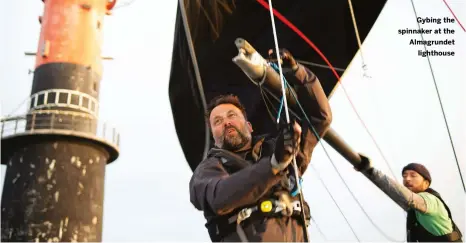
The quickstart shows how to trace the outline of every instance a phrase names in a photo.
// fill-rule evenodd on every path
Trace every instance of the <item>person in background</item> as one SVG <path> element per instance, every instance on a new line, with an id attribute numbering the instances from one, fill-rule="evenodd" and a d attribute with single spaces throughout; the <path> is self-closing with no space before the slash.
<path id="1" fill-rule="evenodd" d="M 365 161 L 369 162 L 360 168 L 354 168 L 365 174 L 380 188 L 384 191 L 407 212 L 407 220 L 406 229 L 408 242 L 462 242 L 462 233 L 454 222 L 450 210 L 439 193 L 430 187 L 432 180 L 431 176 L 428 170 L 424 165 L 417 163 L 411 163 L 407 165 L 402 169 L 403 185 L 401 185 L 378 170 L 373 167 L 369 159 Z"/>

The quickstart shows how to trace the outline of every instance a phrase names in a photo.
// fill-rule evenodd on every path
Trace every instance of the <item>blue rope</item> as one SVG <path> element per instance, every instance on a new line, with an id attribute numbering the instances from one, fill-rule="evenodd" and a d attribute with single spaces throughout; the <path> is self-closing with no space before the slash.
<path id="1" fill-rule="evenodd" d="M 283 108 L 284 100 L 285 97 L 282 94 L 280 105 L 277 116 L 277 122 L 278 124 L 280 119 L 282 108 Z M 290 193 L 293 197 L 299 194 L 299 192 L 298 187 L 294 187 L 296 188 L 292 191 Z M 279 73 L 279 69 L 277 65 L 274 63 L 270 63 L 271 67 L 278 73 Z M 284 76 L 283 75 L 283 80 L 286 86 L 286 87 L 290 88 L 289 85 L 289 84 Z M 300 176 L 298 182 L 301 188 L 302 188 L 302 182 L 303 180 Z M 297 174 L 296 176 L 298 177 Z M 295 98 L 296 100 L 296 97 Z"/>
<path id="2" fill-rule="evenodd" d="M 396 242 L 400 242 L 393 239 L 384 233 L 375 223 L 364 209 L 359 201 L 346 183 L 336 167 L 328 152 L 322 143 L 321 138 L 318 134 L 314 127 L 311 123 L 310 120 L 301 104 L 298 100 L 294 93 L 295 92 L 290 92 L 296 100 L 296 102 L 304 115 L 312 131 L 318 140 L 322 147 L 325 153 L 329 159 L 332 165 L 355 201 L 372 224 L 384 237 L 390 240 Z M 340 210 L 340 211 L 347 222 L 346 218 L 338 205 L 328 189 L 326 190 L 332 198 L 335 203 Z M 278 66 L 274 63 L 270 63 L 271 67 L 279 74 Z M 296 195 L 300 192 L 296 189 L 291 192 L 292 197 Z M 284 76 L 283 79 L 288 88 L 289 85 Z M 282 106 L 284 97 L 282 95 L 282 100 L 280 108 L 281 110 Z M 302 182 L 302 178 L 299 178 L 299 184 L 303 183 Z M 353 229 L 353 232 L 358 239 L 357 234 L 355 234 Z M 280 114 L 279 112 L 278 117 L 279 119 Z M 352 230 L 351 226 L 350 227 Z"/>
<path id="3" fill-rule="evenodd" d="M 283 109 L 284 100 L 283 95 L 281 99 L 280 105 L 277 116 L 277 122 L 278 124 L 281 115 L 282 107 Z"/>
<path id="4" fill-rule="evenodd" d="M 319 140 L 321 139 L 317 132 L 316 132 L 314 128 L 311 124 L 310 120 L 307 115 L 297 98 L 293 92 L 290 92 L 296 100 L 298 105 L 303 113 L 306 119 L 309 123 L 312 130 L 314 134 L 318 139 Z M 283 102 L 284 98 L 282 95 L 279 111 L 277 117 L 277 121 L 280 117 L 280 114 L 283 106 Z M 279 71 L 278 66 L 274 63 L 270 63 L 271 67 L 278 73 Z M 285 77 L 283 77 L 283 79 L 285 83 L 286 86 L 289 87 L 289 83 L 287 81 Z"/>

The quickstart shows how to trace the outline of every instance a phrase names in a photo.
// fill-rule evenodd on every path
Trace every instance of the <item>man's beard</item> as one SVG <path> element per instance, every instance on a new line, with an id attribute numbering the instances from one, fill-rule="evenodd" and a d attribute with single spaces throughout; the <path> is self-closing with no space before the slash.
<path id="1" fill-rule="evenodd" d="M 247 131 L 242 132 L 234 126 L 230 126 L 225 128 L 221 138 L 222 143 L 220 147 L 223 149 L 230 151 L 235 151 L 239 150 L 245 146 L 246 146 L 249 141 L 250 141 L 251 137 L 250 133 L 247 133 Z M 231 128 L 235 130 L 237 134 L 233 135 L 229 135 L 225 133 Z"/>

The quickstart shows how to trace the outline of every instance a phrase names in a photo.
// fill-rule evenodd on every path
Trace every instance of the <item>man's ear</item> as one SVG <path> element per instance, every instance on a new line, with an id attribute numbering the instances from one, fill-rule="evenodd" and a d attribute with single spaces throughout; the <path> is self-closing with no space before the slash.
<path id="1" fill-rule="evenodd" d="M 426 189 L 430 187 L 430 182 L 428 180 L 424 180 L 424 185 L 425 189 Z"/>
<path id="2" fill-rule="evenodd" d="M 248 121 L 246 122 L 248 127 L 249 132 L 253 132 L 252 124 Z"/>

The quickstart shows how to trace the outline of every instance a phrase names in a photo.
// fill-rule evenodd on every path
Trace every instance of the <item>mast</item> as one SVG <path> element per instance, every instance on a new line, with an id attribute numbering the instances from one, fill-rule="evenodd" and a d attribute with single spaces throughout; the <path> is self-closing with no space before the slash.
<path id="1" fill-rule="evenodd" d="M 44 0 L 44 15 L 39 18 L 41 29 L 37 52 L 35 68 L 28 112 L 24 115 L 2 119 L 1 124 L 2 152 L 2 163 L 7 165 L 6 174 L 1 204 L 1 241 L 87 241 L 100 242 L 102 237 L 102 224 L 105 166 L 117 159 L 119 152 L 119 135 L 115 130 L 98 120 L 100 83 L 102 75 L 102 65 L 101 50 L 103 22 L 105 15 L 109 15 L 117 0 L 88 0 L 84 2 L 73 0 Z"/>

